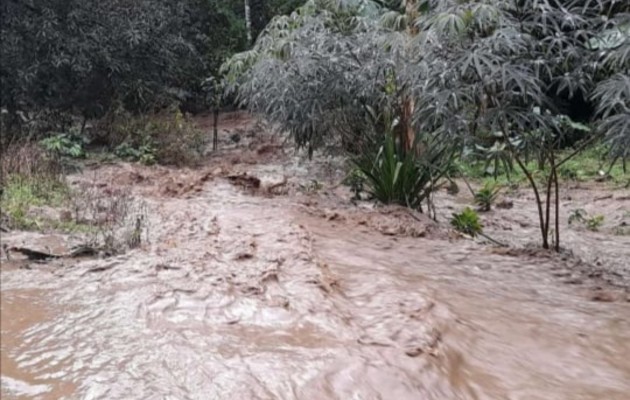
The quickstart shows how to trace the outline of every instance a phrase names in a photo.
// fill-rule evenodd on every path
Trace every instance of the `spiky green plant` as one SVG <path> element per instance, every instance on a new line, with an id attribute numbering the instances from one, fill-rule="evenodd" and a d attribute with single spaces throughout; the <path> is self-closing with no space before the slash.
<path id="1" fill-rule="evenodd" d="M 482 233 L 483 227 L 479 219 L 479 216 L 477 212 L 469 207 L 467 207 L 459 213 L 453 213 L 451 220 L 451 226 L 459 232 L 475 237 Z"/>
<path id="2" fill-rule="evenodd" d="M 418 155 L 414 152 L 404 152 L 400 147 L 396 145 L 392 136 L 388 134 L 380 147 L 369 149 L 352 161 L 365 178 L 365 189 L 372 197 L 385 204 L 398 204 L 422 211 L 421 203 L 427 199 L 435 187 L 436 182 L 445 174 L 453 158 L 453 153 L 448 147 L 436 144 L 425 144 L 423 153 Z"/>
<path id="3" fill-rule="evenodd" d="M 496 200 L 500 192 L 501 187 L 493 183 L 486 182 L 482 188 L 475 192 L 474 197 L 475 203 L 478 207 L 478 210 L 485 212 L 490 211 L 492 206 Z"/>

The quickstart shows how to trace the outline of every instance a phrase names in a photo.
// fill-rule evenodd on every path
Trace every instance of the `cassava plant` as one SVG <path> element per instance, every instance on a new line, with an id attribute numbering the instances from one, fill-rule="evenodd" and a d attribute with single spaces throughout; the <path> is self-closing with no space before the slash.
<path id="1" fill-rule="evenodd" d="M 567 126 L 574 122 L 569 116 L 571 102 L 590 98 L 598 80 L 616 70 L 615 83 L 601 83 L 595 93 L 600 101 L 599 112 L 606 117 L 596 124 L 612 142 L 623 143 L 628 139 L 627 105 L 628 41 L 627 30 L 618 36 L 619 41 L 603 52 L 592 43 L 609 29 L 622 30 L 630 4 L 606 0 L 583 1 L 571 0 L 544 1 L 530 0 L 492 0 L 481 2 L 441 0 L 428 2 L 427 10 L 416 19 L 423 55 L 417 70 L 424 77 L 417 89 L 416 116 L 421 130 L 462 137 L 465 142 L 473 142 L 480 132 L 494 132 L 503 137 L 506 151 L 525 175 L 534 193 L 537 208 L 543 248 L 550 248 L 551 224 L 555 225 L 554 250 L 560 250 L 559 207 L 559 168 L 597 138 L 597 134 L 591 132 L 564 157 L 560 151 L 567 133 Z M 539 161 L 534 167 L 527 161 L 532 159 Z M 605 85 L 616 85 L 615 90 Z"/>

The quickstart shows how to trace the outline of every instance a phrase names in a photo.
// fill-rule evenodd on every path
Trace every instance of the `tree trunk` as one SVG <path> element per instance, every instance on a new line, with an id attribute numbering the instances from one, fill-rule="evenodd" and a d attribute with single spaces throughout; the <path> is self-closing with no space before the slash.
<path id="1" fill-rule="evenodd" d="M 415 141 L 415 133 L 412 119 L 415 107 L 415 102 L 410 93 L 404 93 L 402 103 L 401 128 L 401 144 L 406 154 L 414 149 Z M 418 0 L 406 0 L 405 5 L 405 12 L 407 19 L 407 33 L 409 36 L 409 40 L 419 33 L 419 29 L 415 26 L 415 22 L 418 17 Z"/>
<path id="2" fill-rule="evenodd" d="M 259 34 L 263 31 L 267 24 L 266 7 L 266 0 L 249 0 L 250 6 L 251 25 L 252 35 L 252 40 L 255 41 Z"/>
<path id="3" fill-rule="evenodd" d="M 402 108 L 401 123 L 401 144 L 403 147 L 405 153 L 413 151 L 415 143 L 415 133 L 412 119 L 415 104 L 414 99 L 410 96 L 406 96 L 403 100 Z"/>
<path id="4" fill-rule="evenodd" d="M 213 118 L 214 116 L 213 123 L 213 151 L 216 151 L 218 148 L 218 126 L 219 110 L 219 106 L 215 104 L 215 107 L 213 111 Z"/>
<path id="5" fill-rule="evenodd" d="M 407 18 L 407 32 L 411 37 L 416 36 L 419 32 L 419 28 L 415 24 L 416 21 L 419 15 L 418 8 L 418 0 L 405 0 L 405 14 Z"/>
<path id="6" fill-rule="evenodd" d="M 251 21 L 250 4 L 250 0 L 244 0 L 245 17 L 246 29 L 247 39 L 248 45 L 250 45 L 251 47 L 252 41 L 252 25 Z"/>

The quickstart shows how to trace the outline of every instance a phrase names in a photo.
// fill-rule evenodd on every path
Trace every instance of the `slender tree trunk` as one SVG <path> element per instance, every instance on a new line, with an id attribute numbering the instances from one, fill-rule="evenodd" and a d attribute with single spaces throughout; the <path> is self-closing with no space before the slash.
<path id="1" fill-rule="evenodd" d="M 407 19 L 407 31 L 410 36 L 416 36 L 419 32 L 419 28 L 415 24 L 418 17 L 418 0 L 405 0 L 405 12 Z"/>
<path id="2" fill-rule="evenodd" d="M 87 121 L 87 116 L 83 116 L 83 119 L 82 124 L 80 130 L 79 136 L 82 137 L 84 137 L 83 136 Z"/>
<path id="3" fill-rule="evenodd" d="M 413 150 L 415 143 L 415 132 L 412 120 L 415 108 L 415 102 L 411 94 L 406 92 L 406 89 L 402 99 L 401 132 L 401 144 L 405 152 L 406 153 Z M 409 41 L 418 34 L 419 30 L 415 23 L 418 17 L 418 0 L 405 0 L 405 13 L 407 20 L 407 32 Z"/>
<path id="4" fill-rule="evenodd" d="M 250 4 L 250 0 L 244 0 L 245 19 L 247 39 L 248 45 L 252 45 L 252 25 L 251 21 Z"/>
<path id="5" fill-rule="evenodd" d="M 414 108 L 415 104 L 414 99 L 408 95 L 404 97 L 402 107 L 401 125 L 402 129 L 401 134 L 401 144 L 405 152 L 406 153 L 412 151 L 414 147 L 415 141 L 415 133 L 412 119 L 413 117 Z"/>
<path id="6" fill-rule="evenodd" d="M 266 13 L 267 9 L 266 0 L 249 0 L 250 4 L 251 27 L 252 31 L 252 40 L 255 42 L 260 33 L 262 32 L 267 24 L 267 18 Z"/>
<path id="7" fill-rule="evenodd" d="M 554 168 L 554 174 L 555 196 L 555 233 L 556 237 L 555 244 L 555 248 L 556 252 L 560 252 L 560 238 L 559 215 L 560 204 L 559 199 L 559 186 L 557 172 Z"/>
<path id="8" fill-rule="evenodd" d="M 551 198 L 552 196 L 552 187 L 554 175 L 554 171 L 555 171 L 553 163 L 551 163 L 551 171 L 547 181 L 546 195 L 545 224 L 545 234 L 547 237 L 549 236 L 550 222 Z"/>
<path id="9" fill-rule="evenodd" d="M 523 163 L 509 139 L 509 137 L 505 137 L 507 138 L 506 142 L 515 160 L 525 175 L 531 186 L 534 192 L 535 198 L 536 200 L 542 239 L 542 246 L 545 250 L 549 248 L 548 237 L 546 230 L 546 224 L 541 196 L 533 176 L 524 163 Z M 503 123 L 503 130 L 507 136 L 508 126 L 506 120 Z"/>
<path id="10" fill-rule="evenodd" d="M 219 110 L 219 106 L 215 105 L 213 112 L 213 151 L 216 151 L 218 148 L 218 124 Z"/>

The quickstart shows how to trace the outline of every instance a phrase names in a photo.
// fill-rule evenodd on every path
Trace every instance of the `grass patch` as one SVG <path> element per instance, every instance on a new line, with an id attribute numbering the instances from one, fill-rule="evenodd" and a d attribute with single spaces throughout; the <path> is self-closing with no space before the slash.
<path id="1" fill-rule="evenodd" d="M 627 184 L 630 180 L 630 174 L 623 171 L 623 165 L 620 160 L 611 166 L 611 161 L 607 156 L 605 147 L 598 145 L 586 149 L 568 161 L 559 168 L 560 180 L 565 181 L 585 182 L 594 181 L 604 181 L 619 185 Z M 458 170 L 464 177 L 483 184 L 489 184 L 494 183 L 499 185 L 512 188 L 527 184 L 527 178 L 517 166 L 508 174 L 500 167 L 495 180 L 492 171 L 486 170 L 484 161 L 458 159 L 456 163 Z M 533 176 L 538 182 L 544 182 L 548 175 L 547 170 L 538 170 L 536 161 L 529 161 L 526 165 L 529 171 L 534 171 Z M 559 153 L 559 160 L 572 153 L 571 148 Z"/>
<path id="2" fill-rule="evenodd" d="M 42 229 L 43 226 L 48 225 L 46 221 L 29 214 L 29 210 L 35 207 L 41 207 L 45 206 L 54 207 L 59 207 L 70 197 L 70 190 L 63 181 L 50 176 L 34 175 L 30 176 L 13 174 L 9 176 L 4 180 L 0 200 L 0 208 L 3 214 L 7 216 L 11 228 L 31 230 L 34 229 Z"/>

